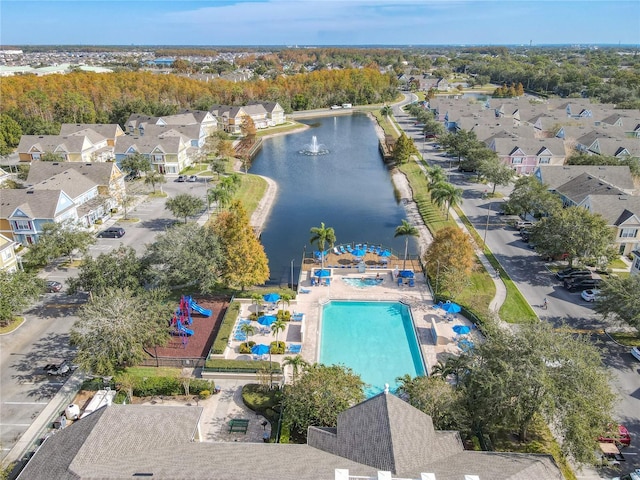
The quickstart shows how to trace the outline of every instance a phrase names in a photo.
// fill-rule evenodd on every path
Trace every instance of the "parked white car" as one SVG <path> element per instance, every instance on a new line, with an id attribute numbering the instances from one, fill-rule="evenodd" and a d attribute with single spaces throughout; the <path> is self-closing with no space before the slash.
<path id="1" fill-rule="evenodd" d="M 630 352 L 639 362 L 640 360 L 640 347 L 633 347 Z"/>
<path id="2" fill-rule="evenodd" d="M 582 290 L 581 296 L 585 301 L 590 302 L 594 302 L 599 294 L 599 290 L 597 289 L 588 289 L 583 291 Z"/>

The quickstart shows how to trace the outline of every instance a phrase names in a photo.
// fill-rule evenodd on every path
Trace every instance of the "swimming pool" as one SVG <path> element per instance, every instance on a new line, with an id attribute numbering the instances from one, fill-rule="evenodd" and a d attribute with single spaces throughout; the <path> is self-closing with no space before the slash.
<path id="1" fill-rule="evenodd" d="M 369 397 L 383 391 L 386 382 L 393 392 L 397 387 L 396 378 L 408 374 L 413 377 L 425 374 L 425 369 L 409 309 L 406 305 L 398 302 L 366 302 L 332 301 L 323 306 L 320 339 L 319 362 L 327 365 L 344 364 L 360 375 L 363 381 L 368 384 L 364 393 Z"/>
<path id="2" fill-rule="evenodd" d="M 383 280 L 381 277 L 377 278 L 373 278 L 365 277 L 361 278 L 357 277 L 358 278 L 350 277 L 344 277 L 343 280 L 348 285 L 358 288 L 366 288 L 376 286 L 382 284 Z"/>

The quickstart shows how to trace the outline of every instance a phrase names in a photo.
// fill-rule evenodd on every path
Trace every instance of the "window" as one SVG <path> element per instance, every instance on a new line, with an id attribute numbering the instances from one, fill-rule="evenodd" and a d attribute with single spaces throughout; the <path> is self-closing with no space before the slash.
<path id="1" fill-rule="evenodd" d="M 31 230 L 31 223 L 30 221 L 16 220 L 14 223 L 16 230 Z"/>
<path id="2" fill-rule="evenodd" d="M 620 232 L 619 238 L 636 238 L 638 232 L 638 228 L 623 228 Z"/>
<path id="3" fill-rule="evenodd" d="M 11 252 L 9 248 L 7 248 L 2 251 L 2 260 L 6 262 L 7 261 L 11 258 Z"/>
<path id="4" fill-rule="evenodd" d="M 640 271 L 640 256 L 636 258 L 634 262 L 634 268 L 639 271 Z"/>
<path id="5" fill-rule="evenodd" d="M 539 164 L 549 164 L 550 162 L 550 157 L 541 157 L 539 160 Z"/>
<path id="6" fill-rule="evenodd" d="M 521 158 L 513 158 L 512 160 L 512 164 L 522 164 L 523 159 Z"/>

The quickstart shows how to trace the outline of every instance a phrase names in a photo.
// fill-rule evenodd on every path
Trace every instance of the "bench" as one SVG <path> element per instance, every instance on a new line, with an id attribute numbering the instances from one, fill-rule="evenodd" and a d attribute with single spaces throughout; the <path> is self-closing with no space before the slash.
<path id="1" fill-rule="evenodd" d="M 229 432 L 242 432 L 244 435 L 247 432 L 249 424 L 249 420 L 247 419 L 231 419 L 229 422 Z"/>

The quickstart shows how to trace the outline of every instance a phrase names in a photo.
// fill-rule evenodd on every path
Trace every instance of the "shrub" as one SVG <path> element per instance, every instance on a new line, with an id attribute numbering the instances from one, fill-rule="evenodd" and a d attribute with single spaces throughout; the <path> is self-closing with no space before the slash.
<path id="1" fill-rule="evenodd" d="M 247 341 L 249 342 L 244 342 L 240 344 L 239 349 L 239 353 L 251 353 L 251 349 L 256 343 L 253 341 Z"/>
<path id="2" fill-rule="evenodd" d="M 181 394 L 183 390 L 180 379 L 171 377 L 150 377 L 135 381 L 133 388 L 133 395 L 141 397 L 163 395 L 168 396 Z"/>
<path id="3" fill-rule="evenodd" d="M 201 400 L 205 400 L 209 398 L 211 396 L 211 392 L 208 390 L 201 390 L 198 395 Z"/>
<path id="4" fill-rule="evenodd" d="M 285 342 L 281 341 L 276 342 L 275 341 L 271 342 L 270 347 L 271 354 L 284 354 L 285 352 Z"/>
<path id="5" fill-rule="evenodd" d="M 286 322 L 290 321 L 291 315 L 291 313 L 287 310 L 279 310 L 277 314 L 277 318 L 282 320 Z"/>
<path id="6" fill-rule="evenodd" d="M 110 385 L 106 385 L 101 377 L 94 377 L 96 378 L 91 378 L 84 381 L 81 386 L 79 390 L 94 391 L 103 389 L 107 386 L 112 387 L 110 388 L 115 389 L 115 383 L 110 381 Z"/>
<path id="7" fill-rule="evenodd" d="M 118 404 L 123 404 L 125 401 L 127 397 L 127 395 L 124 391 L 120 390 L 122 391 L 117 392 L 115 397 L 114 398 L 113 403 Z"/>
<path id="8" fill-rule="evenodd" d="M 223 354 L 231 336 L 232 331 L 240 310 L 240 304 L 237 302 L 232 302 L 227 309 L 213 345 L 211 353 L 216 354 Z"/>
<path id="9" fill-rule="evenodd" d="M 207 391 L 209 396 L 211 394 L 210 392 L 216 387 L 213 381 L 201 379 L 191 379 L 189 386 L 190 393 L 195 394 L 199 394 L 204 391 Z"/>
<path id="10" fill-rule="evenodd" d="M 290 429 L 289 425 L 283 424 L 280 430 L 280 434 L 279 443 L 289 443 L 290 441 Z"/>
<path id="11" fill-rule="evenodd" d="M 257 321 L 258 317 L 258 313 L 256 312 L 251 312 L 249 316 L 249 320 L 253 321 Z"/>
<path id="12" fill-rule="evenodd" d="M 239 360 L 215 359 L 206 360 L 205 370 L 215 371 L 249 372 L 254 373 L 262 369 L 268 369 L 271 362 L 265 361 Z M 273 361 L 271 365 L 274 372 L 279 373 L 281 372 L 281 365 L 277 362 Z"/>
<path id="13" fill-rule="evenodd" d="M 94 223 L 97 225 L 102 225 L 103 223 L 102 219 L 97 219 Z"/>

